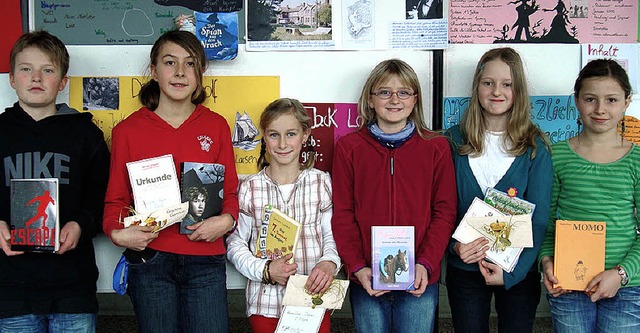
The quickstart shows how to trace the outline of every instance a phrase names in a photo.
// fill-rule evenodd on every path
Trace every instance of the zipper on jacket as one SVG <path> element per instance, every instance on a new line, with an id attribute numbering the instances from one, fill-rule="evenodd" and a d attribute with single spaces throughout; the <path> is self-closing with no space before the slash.
<path id="1" fill-rule="evenodd" d="M 394 178 L 395 169 L 394 160 L 395 150 L 390 150 L 390 165 L 391 187 L 391 194 L 390 198 L 391 202 L 391 219 L 392 217 L 391 225 L 396 225 L 396 212 L 395 214 L 396 206 L 395 180 Z"/>

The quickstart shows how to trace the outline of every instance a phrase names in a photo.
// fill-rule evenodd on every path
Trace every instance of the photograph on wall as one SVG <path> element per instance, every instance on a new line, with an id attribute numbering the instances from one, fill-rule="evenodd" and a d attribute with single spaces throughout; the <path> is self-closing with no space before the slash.
<path id="1" fill-rule="evenodd" d="M 489 44 L 494 43 L 555 43 L 574 44 L 594 42 L 617 43 L 636 43 L 638 26 L 638 16 L 629 14 L 638 11 L 638 0 L 620 0 L 614 1 L 602 0 L 480 0 L 472 2 L 464 0 L 449 0 L 449 34 L 451 43 Z"/>
<path id="2" fill-rule="evenodd" d="M 249 0 L 247 4 L 247 51 L 310 50 L 368 50 L 397 48 L 416 49 L 443 49 L 447 47 L 448 35 L 448 18 L 442 18 L 442 0 L 405 1 L 341 0 Z"/>
<path id="3" fill-rule="evenodd" d="M 406 0 L 406 19 L 439 19 L 443 18 L 443 0 Z"/>
<path id="4" fill-rule="evenodd" d="M 119 79 L 116 77 L 84 77 L 82 92 L 83 90 L 82 110 L 118 110 L 120 93 L 119 86 Z"/>
<path id="5" fill-rule="evenodd" d="M 277 49 L 325 49 L 332 48 L 335 44 L 332 31 L 332 7 L 331 0 L 248 0 L 247 7 L 247 47 L 258 50 L 262 48 Z"/>

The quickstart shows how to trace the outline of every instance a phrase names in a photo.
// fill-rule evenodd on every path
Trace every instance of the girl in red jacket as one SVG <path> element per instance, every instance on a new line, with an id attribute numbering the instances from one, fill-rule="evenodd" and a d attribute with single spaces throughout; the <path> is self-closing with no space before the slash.
<path id="1" fill-rule="evenodd" d="M 206 60 L 202 46 L 193 34 L 183 31 L 171 31 L 161 36 L 152 47 L 150 57 L 151 80 L 142 87 L 139 98 L 144 106 L 116 126 L 112 133 L 112 151 L 110 177 L 106 195 L 103 228 L 106 235 L 118 246 L 126 247 L 125 255 L 129 261 L 128 289 L 138 321 L 139 332 L 228 332 L 228 323 L 226 292 L 225 246 L 221 236 L 233 229 L 238 213 L 236 189 L 238 183 L 229 128 L 224 118 L 201 104 L 206 98 L 202 83 Z M 194 232 L 189 235 L 180 234 L 178 223 L 158 233 L 151 233 L 151 227 L 134 226 L 122 229 L 121 215 L 133 201 L 126 163 L 172 153 L 177 171 L 183 162 L 217 163 L 225 166 L 222 213 L 186 227 Z"/>
<path id="2" fill-rule="evenodd" d="M 333 180 L 334 215 L 332 219 L 332 227 L 339 254 L 347 269 L 347 274 L 352 281 L 350 294 L 356 332 L 432 332 L 436 313 L 441 260 L 453 230 L 456 214 L 456 187 L 450 148 L 447 139 L 428 130 L 424 122 L 420 86 L 416 73 L 409 65 L 397 58 L 381 62 L 374 68 L 363 88 L 359 102 L 359 115 L 365 120 L 359 130 L 340 139 L 334 149 Z M 414 226 L 415 256 L 415 290 L 400 291 L 372 290 L 372 268 L 371 226 Z"/>

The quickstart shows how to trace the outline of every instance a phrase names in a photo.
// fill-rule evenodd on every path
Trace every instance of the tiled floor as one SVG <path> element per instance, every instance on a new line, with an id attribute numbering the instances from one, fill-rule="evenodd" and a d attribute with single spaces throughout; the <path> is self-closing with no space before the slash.
<path id="1" fill-rule="evenodd" d="M 134 316 L 98 316 L 97 333 L 133 333 L 137 332 Z M 354 331 L 353 322 L 350 318 L 334 318 L 332 321 L 332 333 L 345 333 Z M 247 318 L 232 318 L 230 322 L 230 333 L 248 333 L 250 332 Z M 542 333 L 553 332 L 550 318 L 537 318 L 533 333 Z M 453 332 L 453 327 L 449 318 L 440 318 L 438 328 L 440 333 L 444 333 Z M 497 332 L 497 326 L 496 319 L 492 317 L 491 322 L 492 332 Z"/>

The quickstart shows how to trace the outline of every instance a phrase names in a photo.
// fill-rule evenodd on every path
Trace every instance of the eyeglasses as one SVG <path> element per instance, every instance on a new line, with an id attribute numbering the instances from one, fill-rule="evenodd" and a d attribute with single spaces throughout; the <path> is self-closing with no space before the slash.
<path id="1" fill-rule="evenodd" d="M 396 94 L 397 98 L 401 100 L 405 100 L 417 95 L 418 94 L 414 93 L 410 90 L 400 90 L 396 92 L 393 92 L 389 90 L 386 90 L 382 89 L 384 90 L 379 90 L 375 92 L 369 94 L 374 95 L 383 100 L 387 100 L 392 98 L 393 94 Z"/>

